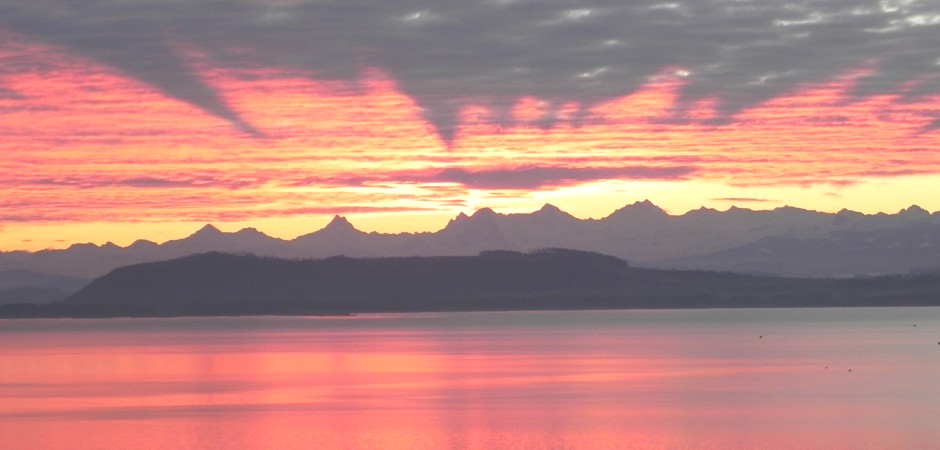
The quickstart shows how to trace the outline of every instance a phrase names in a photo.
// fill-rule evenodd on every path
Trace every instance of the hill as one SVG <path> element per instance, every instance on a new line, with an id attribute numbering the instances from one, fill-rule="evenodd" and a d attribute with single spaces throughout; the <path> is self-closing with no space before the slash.
<path id="1" fill-rule="evenodd" d="M 659 270 L 630 267 L 625 261 L 600 254 L 568 250 L 551 249 L 527 253 L 495 251 L 468 257 L 351 258 L 337 257 L 315 260 L 291 260 L 231 254 L 208 253 L 167 261 L 122 267 L 94 281 L 65 300 L 46 306 L 9 306 L 1 310 L 4 316 L 63 316 L 70 317 L 225 315 L 258 314 L 322 314 L 372 312 L 581 309 L 764 307 L 940 305 L 940 276 L 933 274 L 855 279 L 794 279 L 712 272 Z"/>

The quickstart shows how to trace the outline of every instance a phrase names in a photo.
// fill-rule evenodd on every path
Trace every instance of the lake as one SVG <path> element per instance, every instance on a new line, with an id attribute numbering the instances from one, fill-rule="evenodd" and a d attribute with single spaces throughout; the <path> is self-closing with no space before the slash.
<path id="1" fill-rule="evenodd" d="M 375 314 L 346 317 L 264 317 L 66 320 L 0 320 L 0 448 L 11 449 L 151 448 L 158 449 L 225 448 L 461 449 L 742 448 L 792 449 L 940 448 L 940 308 L 846 308 L 842 309 L 782 309 Z"/>

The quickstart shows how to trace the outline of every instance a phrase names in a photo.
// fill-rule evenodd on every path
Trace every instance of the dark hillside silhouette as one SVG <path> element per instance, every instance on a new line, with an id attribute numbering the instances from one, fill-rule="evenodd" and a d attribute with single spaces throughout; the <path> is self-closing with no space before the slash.
<path id="1" fill-rule="evenodd" d="M 217 253 L 207 253 L 173 260 L 122 267 L 102 277 L 63 301 L 44 306 L 13 305 L 0 309 L 3 316 L 157 316 L 272 314 L 333 314 L 337 313 L 494 310 L 756 307 L 872 306 L 940 305 L 940 274 L 852 279 L 793 279 L 697 271 L 679 271 L 632 268 L 623 260 L 604 255 L 572 250 L 548 249 L 527 253 L 494 250 L 470 257 L 422 257 L 361 259 L 337 257 L 315 260 L 292 260 Z"/>

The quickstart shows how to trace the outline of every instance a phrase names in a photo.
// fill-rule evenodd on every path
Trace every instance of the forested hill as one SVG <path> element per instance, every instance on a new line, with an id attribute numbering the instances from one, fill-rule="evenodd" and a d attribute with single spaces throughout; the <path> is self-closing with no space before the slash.
<path id="1" fill-rule="evenodd" d="M 469 257 L 419 257 L 362 259 L 337 257 L 315 260 L 292 260 L 217 253 L 207 253 L 173 260 L 122 267 L 96 280 L 62 302 L 46 306 L 5 307 L 3 316 L 156 316 L 270 314 L 321 314 L 371 312 L 568 309 L 759 307 L 940 305 L 940 276 L 935 274 L 842 280 L 820 279 L 793 279 L 696 271 L 678 271 L 631 268 L 623 259 L 581 251 L 552 249 L 528 253 L 496 251 Z"/>

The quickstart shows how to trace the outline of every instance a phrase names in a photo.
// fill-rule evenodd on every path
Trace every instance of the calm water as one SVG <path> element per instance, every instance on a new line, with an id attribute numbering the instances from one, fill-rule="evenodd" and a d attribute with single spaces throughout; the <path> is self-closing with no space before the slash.
<path id="1" fill-rule="evenodd" d="M 880 309 L 538 312 L 376 315 L 340 318 L 284 317 L 0 321 L 0 447 L 7 449 L 62 448 L 352 448 L 512 448 L 781 448 L 940 448 L 940 308 L 886 308 Z"/>

